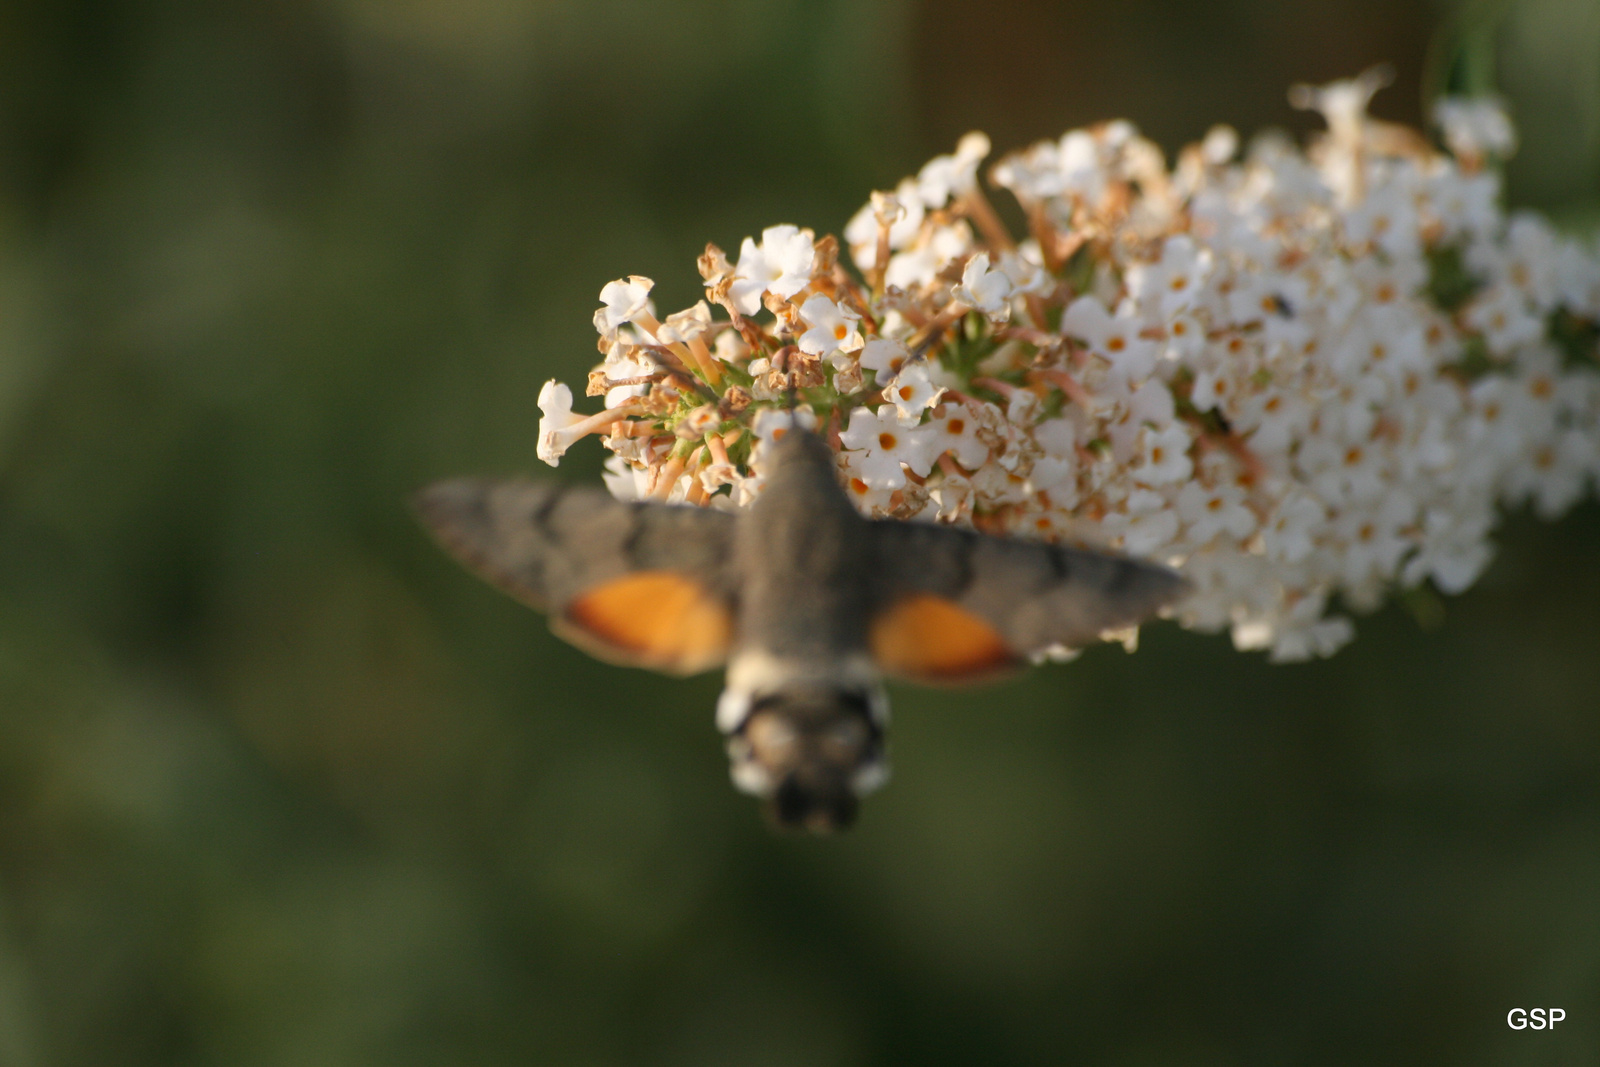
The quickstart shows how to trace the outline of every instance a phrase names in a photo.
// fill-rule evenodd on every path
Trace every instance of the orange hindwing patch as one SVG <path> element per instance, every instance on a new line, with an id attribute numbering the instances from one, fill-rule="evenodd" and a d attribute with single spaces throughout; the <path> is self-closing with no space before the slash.
<path id="1" fill-rule="evenodd" d="M 598 656 L 628 665 L 686 674 L 712 668 L 724 661 L 732 636 L 731 612 L 699 583 L 678 572 L 657 570 L 636 572 L 592 588 L 570 602 L 555 628 L 559 634 Z"/>
<path id="2" fill-rule="evenodd" d="M 953 682 L 974 681 L 995 675 L 1016 663 L 1016 656 L 993 626 L 948 600 L 920 593 L 903 599 L 886 609 L 873 623 L 870 635 L 871 651 L 880 668 L 889 673 L 923 682 Z"/>

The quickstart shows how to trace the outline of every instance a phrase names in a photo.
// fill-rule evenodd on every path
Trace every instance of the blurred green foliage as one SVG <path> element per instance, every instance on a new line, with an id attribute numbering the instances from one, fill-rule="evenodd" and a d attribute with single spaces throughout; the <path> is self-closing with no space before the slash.
<path id="1" fill-rule="evenodd" d="M 1362 622 L 1356 645 L 1328 663 L 1275 668 L 1213 640 L 1156 626 L 1135 657 L 1110 648 L 986 691 L 896 691 L 895 780 L 847 838 L 774 838 L 730 785 L 710 714 L 719 680 L 670 681 L 598 665 L 553 639 L 540 620 L 459 571 L 411 524 L 407 492 L 443 474 L 531 470 L 540 382 L 578 378 L 595 358 L 589 314 L 605 280 L 650 273 L 668 310 L 695 298 L 694 255 L 782 220 L 835 231 L 862 200 L 978 125 L 1004 150 L 1090 120 L 1126 114 L 1173 149 L 1215 121 L 1305 129 L 1283 89 L 1394 60 L 1401 78 L 1377 111 L 1416 122 L 1429 37 L 1472 13 L 1412 0 L 1052 3 L 408 0 L 13 0 L 0 7 L 0 1065 L 686 1064 L 1579 1064 L 1600 1060 L 1600 515 L 1592 502 L 1555 527 L 1513 517 L 1495 569 L 1424 631 L 1398 605 Z M 1524 132 L 1510 195 L 1578 225 L 1600 205 L 1600 9 L 1590 0 L 1522 0 L 1494 13 L 1496 72 Z M 1547 1004 L 1569 1013 L 1556 1033 L 1507 1030 L 1506 1010 Z M 599 450 L 578 448 L 560 475 L 593 479 Z"/>

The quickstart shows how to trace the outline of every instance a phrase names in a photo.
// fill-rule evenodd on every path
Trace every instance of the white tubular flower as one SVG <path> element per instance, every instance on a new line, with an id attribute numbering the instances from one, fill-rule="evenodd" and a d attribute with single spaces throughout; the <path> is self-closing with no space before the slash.
<path id="1" fill-rule="evenodd" d="M 1013 291 L 1011 280 L 1002 270 L 990 270 L 988 254 L 982 252 L 970 257 L 965 266 L 960 284 L 954 288 L 953 295 L 958 300 L 989 318 L 991 322 L 1002 323 L 1009 320 L 1011 311 L 1009 300 Z"/>
<path id="2" fill-rule="evenodd" d="M 656 332 L 657 339 L 664 344 L 687 342 L 704 334 L 712 328 L 712 319 L 710 309 L 705 301 L 701 300 L 691 308 L 669 315 Z"/>
<path id="3" fill-rule="evenodd" d="M 764 229 L 759 247 L 750 237 L 743 240 L 734 280 L 729 289 L 729 297 L 742 315 L 754 315 L 760 310 L 762 297 L 768 291 L 786 300 L 810 284 L 814 258 L 814 236 L 811 230 L 785 224 Z"/>
<path id="4" fill-rule="evenodd" d="M 649 294 L 654 284 L 650 278 L 634 275 L 624 279 L 613 281 L 604 286 L 600 295 L 604 307 L 597 310 L 594 317 L 596 329 L 608 343 L 612 341 L 621 327 L 647 316 L 653 319 L 654 311 L 649 299 Z"/>
<path id="5" fill-rule="evenodd" d="M 863 347 L 863 339 L 856 327 L 859 317 L 853 310 L 842 306 L 820 294 L 813 294 L 799 308 L 800 317 L 812 327 L 799 337 L 798 344 L 802 351 L 818 355 L 826 355 L 834 351 L 855 352 Z"/>
<path id="6" fill-rule="evenodd" d="M 1052 292 L 1056 286 L 1055 280 L 1039 263 L 1009 249 L 1001 252 L 998 268 L 1011 284 L 1012 295 L 1025 295 L 1040 296 Z M 1037 257 L 1038 251 L 1036 243 L 1026 250 Z"/>
<path id="7" fill-rule="evenodd" d="M 1322 115 L 1335 139 L 1348 144 L 1358 144 L 1365 124 L 1367 108 L 1376 92 L 1390 83 L 1393 76 L 1389 68 L 1381 66 L 1370 68 L 1354 78 L 1334 81 L 1321 86 L 1297 85 L 1291 88 L 1289 99 L 1292 106 L 1304 110 L 1316 110 Z"/>
<path id="8" fill-rule="evenodd" d="M 922 202 L 932 209 L 943 208 L 952 197 L 960 197 L 976 188 L 976 171 L 978 166 L 989 153 L 991 146 L 989 139 L 984 133 L 974 131 L 962 137 L 954 154 L 936 157 L 924 166 L 917 176 L 917 190 Z"/>
<path id="9" fill-rule="evenodd" d="M 725 329 L 717 334 L 711 350 L 714 357 L 723 363 L 734 364 L 741 363 L 750 357 L 751 349 L 735 329 Z"/>
<path id="10" fill-rule="evenodd" d="M 890 220 L 889 247 L 894 252 L 910 245 L 921 230 L 925 216 L 925 208 L 914 179 L 908 178 L 902 180 L 892 194 L 877 194 L 853 216 L 843 232 L 854 263 L 865 272 L 877 266 L 876 256 L 881 217 Z"/>
<path id="11" fill-rule="evenodd" d="M 631 465 L 620 455 L 613 455 L 605 461 L 602 479 L 608 490 L 614 498 L 624 501 L 640 501 L 648 499 L 649 469 L 637 468 Z"/>
<path id="12" fill-rule="evenodd" d="M 536 453 L 539 459 L 552 466 L 558 466 L 560 458 L 566 450 L 580 435 L 573 433 L 573 428 L 583 423 L 583 417 L 572 413 L 573 396 L 569 387 L 552 379 L 546 382 L 542 388 L 537 402 L 541 412 Z"/>

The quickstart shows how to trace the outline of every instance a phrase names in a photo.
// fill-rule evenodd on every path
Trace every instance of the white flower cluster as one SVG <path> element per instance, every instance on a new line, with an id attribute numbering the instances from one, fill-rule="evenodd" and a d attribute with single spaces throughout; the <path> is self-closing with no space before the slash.
<path id="1" fill-rule="evenodd" d="M 551 463 L 578 436 L 604 429 L 611 490 L 619 496 L 738 508 L 761 491 L 763 444 L 800 417 L 837 448 L 841 483 L 862 512 L 1119 549 L 1180 566 L 1196 590 L 1176 611 L 1186 627 L 1231 630 L 1235 644 L 1287 661 L 1332 653 L 1353 631 L 1331 602 L 1367 611 L 1395 585 L 1465 590 L 1488 563 L 1498 504 L 1532 503 L 1541 516 L 1557 517 L 1600 480 L 1600 248 L 1560 236 L 1536 215 L 1504 215 L 1492 163 L 1515 143 L 1505 112 L 1491 101 L 1443 101 L 1436 113 L 1449 154 L 1433 149 L 1419 132 L 1368 118 L 1364 107 L 1382 79 L 1371 75 L 1290 95 L 1324 114 L 1330 128 L 1303 153 L 1279 136 L 1259 137 L 1240 161 L 1234 131 L 1218 126 L 1168 168 L 1159 149 L 1124 121 L 1101 124 L 1002 158 L 989 175 L 1023 205 L 1031 236 L 1016 242 L 991 209 L 976 175 L 989 143 L 979 133 L 864 207 L 843 230 L 859 279 L 840 266 L 837 242 L 788 225 L 744 241 L 736 264 L 711 245 L 699 264 L 709 300 L 658 322 L 643 277 L 608 284 L 596 320 L 605 357 L 588 382 L 607 408 L 587 419 L 573 414 L 565 385 L 545 387 L 539 455 Z"/>

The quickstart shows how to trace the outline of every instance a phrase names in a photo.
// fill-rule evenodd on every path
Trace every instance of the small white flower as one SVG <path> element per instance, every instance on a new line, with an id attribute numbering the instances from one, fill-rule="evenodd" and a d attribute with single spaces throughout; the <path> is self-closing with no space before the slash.
<path id="1" fill-rule="evenodd" d="M 1197 546 L 1204 546 L 1223 531 L 1235 541 L 1241 541 L 1253 533 L 1257 525 L 1256 517 L 1244 504 L 1245 492 L 1236 485 L 1224 484 L 1208 487 L 1190 481 L 1179 490 L 1176 501 L 1177 512 L 1186 525 L 1185 536 L 1188 541 Z"/>
<path id="2" fill-rule="evenodd" d="M 883 462 L 863 452 L 840 452 L 841 470 L 844 474 L 843 487 L 847 497 L 858 511 L 864 515 L 878 517 L 887 514 L 895 491 L 898 486 L 890 486 L 881 468 Z M 899 477 L 904 485 L 903 472 Z"/>
<path id="3" fill-rule="evenodd" d="M 730 328 L 718 332 L 711 350 L 714 357 L 724 363 L 735 364 L 743 361 L 749 357 L 751 350 L 737 331 Z"/>
<path id="4" fill-rule="evenodd" d="M 912 426 L 920 423 L 923 413 L 937 403 L 945 391 L 943 387 L 937 387 L 931 382 L 926 364 L 919 362 L 904 367 L 883 389 L 884 398 L 894 404 L 901 425 Z"/>
<path id="5" fill-rule="evenodd" d="M 1540 339 L 1544 333 L 1544 324 L 1524 295 L 1512 285 L 1501 284 L 1488 287 L 1461 312 L 1466 325 L 1481 332 L 1491 355 L 1502 359 L 1508 358 L 1517 347 Z"/>
<path id="6" fill-rule="evenodd" d="M 952 523 L 969 521 L 976 498 L 970 479 L 960 474 L 944 470 L 937 473 L 934 479 L 929 481 L 929 495 L 932 506 L 923 516 L 933 521 Z"/>
<path id="7" fill-rule="evenodd" d="M 965 256 L 973 245 L 971 229 L 963 219 L 952 224 L 925 227 L 912 248 L 891 257 L 885 275 L 885 285 L 908 292 L 917 291 L 936 284 L 939 275 L 952 260 Z"/>
<path id="8" fill-rule="evenodd" d="M 794 410 L 765 408 L 757 412 L 752 427 L 752 432 L 759 445 L 770 445 L 780 440 L 796 425 L 806 429 L 815 429 L 816 421 L 815 415 L 807 408 L 802 407 Z"/>
<path id="9" fill-rule="evenodd" d="M 750 464 L 753 473 L 764 474 L 767 455 L 773 445 L 780 440 L 797 425 L 805 429 L 814 430 L 816 426 L 816 415 L 807 406 L 792 410 L 773 408 L 764 408 L 757 412 L 750 430 L 756 439 L 752 449 Z"/>
<path id="10" fill-rule="evenodd" d="M 1210 411 L 1219 407 L 1226 409 L 1228 402 L 1234 396 L 1234 384 L 1232 378 L 1226 373 L 1227 368 L 1206 369 L 1197 374 L 1193 383 L 1191 395 L 1191 402 L 1196 409 L 1203 412 Z"/>
<path id="11" fill-rule="evenodd" d="M 853 352 L 863 348 L 863 338 L 855 326 L 860 317 L 852 310 L 842 306 L 820 294 L 813 294 L 799 308 L 800 317 L 812 327 L 800 336 L 798 344 L 802 351 L 819 355 L 825 355 L 836 350 Z"/>
<path id="12" fill-rule="evenodd" d="M 1200 300 L 1205 283 L 1212 267 L 1213 258 L 1209 249 L 1199 248 L 1189 235 L 1180 235 L 1165 241 L 1160 261 L 1154 264 L 1137 264 L 1128 270 L 1129 291 L 1145 306 L 1156 308 L 1163 316 L 1172 316 L 1195 305 Z"/>
<path id="13" fill-rule="evenodd" d="M 917 187 L 921 200 L 931 209 L 943 208 L 952 196 L 960 196 L 976 188 L 976 171 L 979 164 L 989 154 L 991 146 L 988 136 L 976 131 L 962 137 L 954 154 L 936 157 L 924 166 L 917 176 Z"/>
<path id="14" fill-rule="evenodd" d="M 1011 317 L 1009 299 L 1013 290 L 1010 278 L 1001 270 L 990 270 L 988 253 L 979 253 L 967 260 L 960 283 L 953 291 L 954 297 L 970 307 L 981 312 L 993 322 L 1005 322 Z"/>
<path id="15" fill-rule="evenodd" d="M 760 309 L 763 294 L 769 291 L 786 300 L 810 284 L 814 258 L 814 236 L 811 230 L 785 224 L 764 229 L 759 247 L 750 237 L 743 240 L 734 280 L 729 289 L 730 299 L 742 315 L 755 315 Z"/>
<path id="16" fill-rule="evenodd" d="M 999 268 L 1011 283 L 1012 295 L 1045 295 L 1056 289 L 1056 281 L 1043 267 L 1038 260 L 1039 252 L 1037 241 L 1024 243 L 1021 253 L 1005 249 L 1000 253 Z"/>
<path id="17" fill-rule="evenodd" d="M 711 329 L 712 321 L 710 309 L 705 301 L 701 300 L 691 308 L 669 315 L 656 332 L 657 339 L 664 344 L 687 342 L 693 338 L 699 337 Z"/>
<path id="18" fill-rule="evenodd" d="M 1315 548 L 1315 535 L 1325 520 L 1325 509 L 1316 499 L 1305 493 L 1292 491 L 1283 498 L 1265 526 L 1263 535 L 1264 549 L 1269 559 L 1288 564 L 1298 564 L 1310 557 Z"/>
<path id="19" fill-rule="evenodd" d="M 1342 217 L 1343 238 L 1348 245 L 1358 248 L 1369 243 L 1390 257 L 1408 259 L 1416 258 L 1422 250 L 1418 215 L 1411 191 L 1396 183 L 1383 183 L 1369 190 L 1364 200 L 1347 211 Z"/>
<path id="20" fill-rule="evenodd" d="M 1403 583 L 1411 587 L 1430 577 L 1440 591 L 1450 594 L 1462 593 L 1474 583 L 1492 559 L 1493 549 L 1487 537 L 1494 522 L 1493 512 L 1486 505 L 1482 510 L 1460 513 L 1440 508 L 1430 508 L 1424 514 L 1421 546 L 1418 552 L 1406 561 L 1402 575 Z"/>
<path id="21" fill-rule="evenodd" d="M 878 381 L 885 381 L 897 374 L 910 358 L 910 354 L 904 345 L 899 341 L 881 337 L 876 337 L 865 342 L 860 355 L 860 365 L 864 368 L 874 371 Z"/>
<path id="22" fill-rule="evenodd" d="M 1334 138 L 1345 143 L 1358 143 L 1367 118 L 1366 110 L 1373 96 L 1392 80 L 1392 74 L 1387 67 L 1373 67 L 1354 78 L 1334 81 L 1320 86 L 1298 85 L 1291 88 L 1289 100 L 1292 106 L 1305 110 L 1315 110 L 1322 114 Z"/>
<path id="23" fill-rule="evenodd" d="M 1201 155 L 1205 162 L 1212 166 L 1223 166 L 1232 161 L 1238 151 L 1239 141 L 1237 132 L 1231 125 L 1219 124 L 1211 127 L 1207 132 L 1201 144 Z"/>
<path id="24" fill-rule="evenodd" d="M 637 501 L 648 499 L 649 469 L 634 467 L 619 455 L 613 455 L 605 461 L 602 479 L 608 490 L 614 498 L 624 501 Z"/>
<path id="25" fill-rule="evenodd" d="M 1083 296 L 1075 300 L 1064 312 L 1061 324 L 1062 333 L 1085 341 L 1091 352 L 1109 362 L 1125 382 L 1137 382 L 1147 377 L 1154 368 L 1157 356 L 1156 345 L 1139 337 L 1140 321 L 1128 315 L 1111 316 L 1097 297 Z"/>
<path id="26" fill-rule="evenodd" d="M 933 450 L 930 435 L 921 429 L 902 426 L 887 404 L 875 412 L 863 407 L 852 410 L 848 427 L 840 435 L 843 447 L 861 453 L 850 458 L 866 484 L 876 488 L 895 489 L 906 484 L 901 464 L 908 466 L 921 477 L 928 474 L 937 455 Z"/>
<path id="27" fill-rule="evenodd" d="M 863 271 L 872 270 L 876 265 L 877 247 L 881 217 L 890 220 L 889 245 L 891 250 L 900 250 L 910 245 L 921 229 L 925 216 L 925 208 L 914 178 L 905 178 L 892 194 L 874 194 L 874 198 L 861 208 L 845 227 L 844 236 L 854 262 Z"/>
<path id="28" fill-rule="evenodd" d="M 977 470 L 990 459 L 990 448 L 978 437 L 979 421 L 965 404 L 945 403 L 923 429 L 929 434 L 938 454 L 951 453 L 960 466 L 969 470 Z"/>
<path id="29" fill-rule="evenodd" d="M 1193 464 L 1187 453 L 1192 443 L 1190 432 L 1181 424 L 1175 423 L 1161 430 L 1145 430 L 1143 436 L 1143 449 L 1141 459 L 1133 471 L 1134 480 L 1147 486 L 1160 486 L 1183 481 L 1191 476 Z"/>
<path id="30" fill-rule="evenodd" d="M 1300 662 L 1314 658 L 1327 658 L 1354 638 L 1354 624 L 1345 616 L 1322 616 L 1324 605 L 1321 600 L 1302 600 L 1310 610 L 1296 613 L 1297 617 L 1280 624 L 1272 640 L 1269 660 L 1274 663 Z"/>
<path id="31" fill-rule="evenodd" d="M 604 306 L 595 312 L 594 320 L 597 331 L 610 343 L 622 325 L 633 323 L 642 316 L 653 316 L 653 309 L 649 299 L 649 294 L 654 284 L 651 279 L 637 275 L 607 283 L 599 294 Z"/>
<path id="32" fill-rule="evenodd" d="M 1128 496 L 1126 519 L 1121 531 L 1124 551 L 1142 558 L 1156 556 L 1171 544 L 1179 530 L 1179 519 L 1163 495 L 1144 489 L 1136 489 Z"/>
<path id="33" fill-rule="evenodd" d="M 539 426 L 536 454 L 539 459 L 552 466 L 558 466 L 560 458 L 575 438 L 570 433 L 570 428 L 582 422 L 584 417 L 572 413 L 573 396 L 569 387 L 553 379 L 546 382 L 542 388 L 537 402 L 542 414 Z"/>

